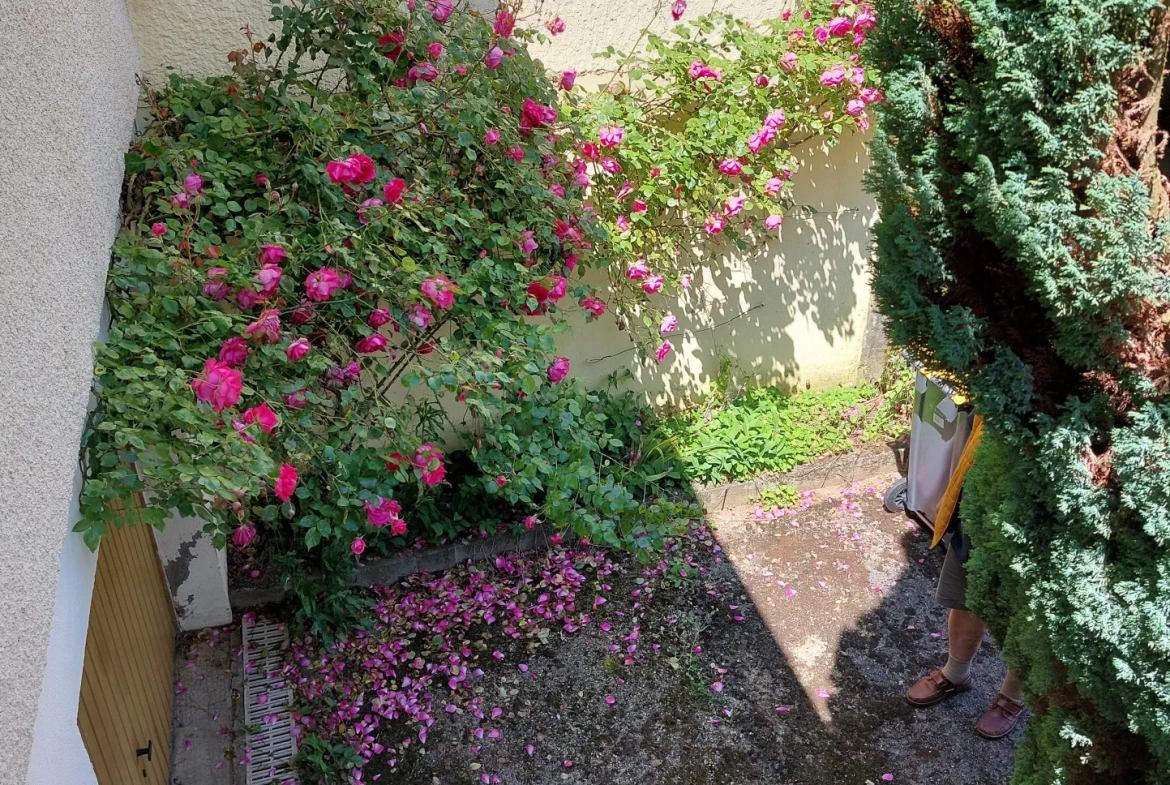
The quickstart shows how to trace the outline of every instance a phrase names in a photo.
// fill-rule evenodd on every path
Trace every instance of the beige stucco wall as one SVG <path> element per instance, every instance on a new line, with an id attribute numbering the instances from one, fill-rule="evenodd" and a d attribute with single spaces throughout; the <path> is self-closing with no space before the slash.
<path id="1" fill-rule="evenodd" d="M 77 629 L 63 630 L 54 621 L 80 627 L 83 642 L 92 585 L 92 554 L 78 552 L 79 537 L 70 533 L 76 500 L 75 475 L 92 371 L 91 346 L 98 335 L 109 248 L 116 228 L 124 153 L 131 135 L 136 102 L 136 49 L 124 0 L 0 0 L 0 263 L 0 444 L 0 522 L 5 537 L 0 559 L 0 783 L 41 782 L 42 764 L 59 765 L 57 782 L 84 783 L 86 778 L 60 766 L 89 763 L 77 757 L 76 715 L 82 653 L 61 648 L 58 657 L 49 657 L 49 639 L 78 642 Z M 55 760 L 30 761 L 35 724 L 63 734 L 43 750 Z"/>
<path id="2" fill-rule="evenodd" d="M 603 384 L 610 373 L 627 366 L 633 372 L 626 385 L 643 390 L 655 404 L 678 403 L 704 393 L 724 354 L 736 360 L 741 380 L 821 388 L 859 379 L 870 300 L 867 271 L 869 229 L 876 216 L 876 204 L 861 188 L 861 175 L 869 162 L 863 138 L 853 134 L 831 151 L 809 150 L 796 187 L 796 202 L 816 208 L 813 217 L 788 219 L 779 240 L 772 240 L 749 258 L 713 254 L 710 265 L 699 277 L 704 295 L 670 303 L 683 328 L 673 341 L 678 350 L 661 366 L 639 363 L 628 339 L 608 318 L 587 328 L 581 319 L 560 346 L 572 361 L 573 372 L 589 385 Z M 226 71 L 225 52 L 242 45 L 241 27 L 270 33 L 268 0 L 129 0 L 146 73 L 158 79 L 170 65 L 180 72 L 201 75 Z M 670 28 L 669 4 L 647 3 L 632 4 L 624 0 L 565 0 L 545 3 L 539 18 L 558 15 L 566 21 L 567 31 L 533 52 L 550 69 L 576 68 L 584 85 L 604 78 L 606 63 L 590 56 L 611 44 L 620 49 L 633 47 L 647 23 L 658 33 Z M 725 11 L 755 21 L 781 12 L 784 6 L 745 1 L 717 2 L 690 2 L 688 17 L 712 10 Z M 496 6 L 491 0 L 475 0 L 471 6 L 488 12 Z"/>

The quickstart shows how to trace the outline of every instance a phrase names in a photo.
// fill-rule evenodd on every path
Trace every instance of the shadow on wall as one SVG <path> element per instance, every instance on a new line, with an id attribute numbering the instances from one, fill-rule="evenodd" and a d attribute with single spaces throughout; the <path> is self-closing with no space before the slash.
<path id="1" fill-rule="evenodd" d="M 853 134 L 832 150 L 812 150 L 796 177 L 796 206 L 786 218 L 781 234 L 741 254 L 727 242 L 699 252 L 705 263 L 697 272 L 694 287 L 670 305 L 681 325 L 672 341 L 676 350 L 660 365 L 641 363 L 627 335 L 608 319 L 591 326 L 574 317 L 574 333 L 561 339 L 561 350 L 571 358 L 574 372 L 589 386 L 604 385 L 612 374 L 628 369 L 628 377 L 655 405 L 678 405 L 706 394 L 724 356 L 735 359 L 740 382 L 822 388 L 858 382 L 870 300 L 868 274 L 869 230 L 876 218 L 876 206 L 861 186 L 861 176 L 869 162 L 863 137 Z M 601 288 L 605 277 L 597 272 L 585 280 Z"/>

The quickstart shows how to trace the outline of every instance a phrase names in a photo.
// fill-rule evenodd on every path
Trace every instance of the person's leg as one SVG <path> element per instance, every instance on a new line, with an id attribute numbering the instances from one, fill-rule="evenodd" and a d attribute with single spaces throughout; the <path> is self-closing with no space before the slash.
<path id="1" fill-rule="evenodd" d="M 971 685 L 971 664 L 982 640 L 985 630 L 983 622 L 965 607 L 966 577 L 965 569 L 952 550 L 948 550 L 936 592 L 936 602 L 949 609 L 948 622 L 948 662 L 942 669 L 933 671 L 910 687 L 906 693 L 906 699 L 914 706 L 928 706 L 950 696 L 969 689 Z"/>
<path id="2" fill-rule="evenodd" d="M 985 625 L 975 614 L 969 611 L 952 608 L 948 616 L 948 659 L 941 672 L 954 684 L 962 683 L 970 676 L 973 661 L 985 634 Z"/>

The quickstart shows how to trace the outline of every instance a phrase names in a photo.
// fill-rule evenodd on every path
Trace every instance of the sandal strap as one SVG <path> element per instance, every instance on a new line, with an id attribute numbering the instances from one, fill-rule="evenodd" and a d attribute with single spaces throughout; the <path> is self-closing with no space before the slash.
<path id="1" fill-rule="evenodd" d="M 1014 717 L 1018 715 L 1024 708 L 1023 704 L 1012 699 L 1000 693 L 999 693 L 993 702 L 992 707 L 998 708 L 1007 715 Z"/>

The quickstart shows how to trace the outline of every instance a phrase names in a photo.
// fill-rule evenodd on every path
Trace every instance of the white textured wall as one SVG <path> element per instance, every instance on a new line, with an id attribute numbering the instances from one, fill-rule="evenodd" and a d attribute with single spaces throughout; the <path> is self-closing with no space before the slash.
<path id="1" fill-rule="evenodd" d="M 819 211 L 813 218 L 787 220 L 781 236 L 751 258 L 717 257 L 700 277 L 705 297 L 671 304 L 683 328 L 672 339 L 677 351 L 661 366 L 637 364 L 630 340 L 607 318 L 586 328 L 582 319 L 560 347 L 571 359 L 573 372 L 591 386 L 603 382 L 611 372 L 627 366 L 634 373 L 630 383 L 657 404 L 676 403 L 704 394 L 723 354 L 736 359 L 740 380 L 822 388 L 859 380 L 870 299 L 866 262 L 876 206 L 860 185 L 869 158 L 861 137 L 854 134 L 830 151 L 808 150 L 805 168 L 799 173 L 796 200 Z M 241 27 L 270 32 L 268 0 L 129 0 L 147 74 L 159 78 L 169 65 L 184 73 L 202 75 L 227 71 L 226 51 L 242 46 Z M 668 2 L 631 3 L 626 0 L 565 0 L 544 3 L 538 13 L 528 13 L 529 25 L 558 14 L 566 23 L 566 32 L 533 51 L 549 69 L 575 68 L 582 75 L 581 84 L 603 81 L 607 66 L 590 55 L 612 44 L 619 49 L 633 48 L 647 23 L 659 34 L 672 27 Z M 716 2 L 690 2 L 688 19 L 714 9 L 755 21 L 779 14 L 785 6 L 746 1 Z M 487 12 L 496 7 L 492 0 L 473 0 L 472 7 Z"/>
<path id="2" fill-rule="evenodd" d="M 0 555 L 0 784 L 23 782 L 46 761 L 30 761 L 35 726 L 75 730 L 79 679 L 92 576 L 92 557 L 78 551 L 77 535 L 70 534 L 75 508 L 75 473 L 92 372 L 91 346 L 98 333 L 109 247 L 115 233 L 124 154 L 131 135 L 136 102 L 136 51 L 124 0 L 0 0 L 0 243 L 0 342 L 5 356 L 0 370 L 0 516 L 5 542 Z M 87 761 L 75 735 L 38 748 L 61 764 Z M 84 783 L 93 772 L 57 770 L 56 783 Z M 51 628 L 54 641 L 65 645 L 51 672 L 46 670 Z M 53 716 L 38 717 L 38 706 Z M 55 609 L 62 626 L 53 623 Z"/>

